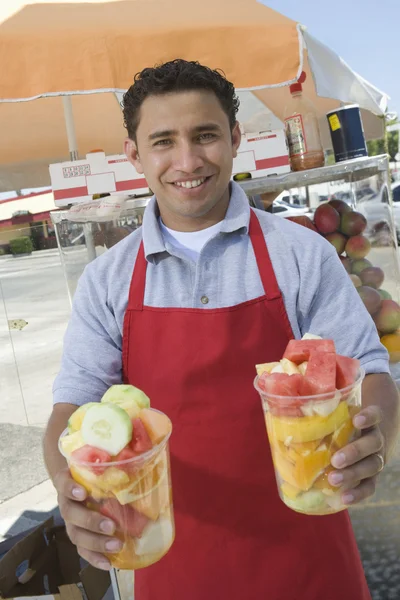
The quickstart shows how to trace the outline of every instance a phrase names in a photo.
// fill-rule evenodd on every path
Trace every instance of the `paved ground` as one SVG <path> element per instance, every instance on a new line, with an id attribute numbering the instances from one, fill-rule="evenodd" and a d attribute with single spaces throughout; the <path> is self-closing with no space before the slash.
<path id="1" fill-rule="evenodd" d="M 58 369 L 62 345 L 62 337 L 69 317 L 70 307 L 66 284 L 57 250 L 38 252 L 24 258 L 0 257 L 0 362 L 2 366 L 0 382 L 0 457 L 0 540 L 9 539 L 42 521 L 55 512 L 56 498 L 54 488 L 47 479 L 41 456 L 41 435 L 51 409 L 51 386 Z M 400 600 L 400 451 L 382 475 L 377 494 L 371 501 L 350 511 L 372 595 L 374 600 Z M 72 292 L 86 259 L 84 247 L 72 250 L 65 260 L 72 282 Z M 24 319 L 29 323 L 21 330 L 10 330 L 7 322 L 12 319 Z"/>

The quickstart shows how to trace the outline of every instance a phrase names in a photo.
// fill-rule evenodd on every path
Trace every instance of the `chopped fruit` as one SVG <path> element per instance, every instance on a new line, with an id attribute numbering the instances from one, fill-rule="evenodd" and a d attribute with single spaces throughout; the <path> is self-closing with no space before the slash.
<path id="1" fill-rule="evenodd" d="M 68 457 L 76 450 L 84 446 L 86 444 L 83 440 L 82 435 L 80 431 L 75 431 L 74 433 L 67 435 L 63 436 L 60 440 L 60 447 L 64 455 L 64 456 Z"/>
<path id="2" fill-rule="evenodd" d="M 315 416 L 311 417 L 304 417 L 300 419 L 293 417 L 282 417 L 270 416 L 270 428 L 273 438 L 283 442 L 290 436 L 295 443 L 314 441 L 312 440 L 320 440 L 330 434 L 341 426 L 349 417 L 349 411 L 346 402 L 341 402 L 333 413 L 326 417 Z"/>
<path id="3" fill-rule="evenodd" d="M 97 486 L 102 490 L 106 492 L 115 492 L 116 490 L 125 488 L 129 484 L 130 480 L 128 474 L 124 471 L 116 467 L 108 467 L 106 470 L 97 482 Z"/>
<path id="4" fill-rule="evenodd" d="M 324 394 L 336 391 L 336 354 L 333 352 L 320 352 L 317 350 L 312 350 L 310 354 L 305 378 L 314 391 L 314 394 Z"/>
<path id="5" fill-rule="evenodd" d="M 172 427 L 171 421 L 169 420 L 167 416 L 157 411 L 148 409 L 142 409 L 139 416 L 150 438 L 152 444 L 157 445 L 171 433 Z"/>
<path id="6" fill-rule="evenodd" d="M 301 490 L 293 486 L 286 482 L 283 482 L 280 487 L 283 494 L 289 498 L 291 499 L 295 499 L 301 492 Z"/>
<path id="7" fill-rule="evenodd" d="M 170 490 L 167 482 L 164 480 L 159 486 L 155 488 L 148 494 L 137 500 L 131 504 L 132 507 L 153 521 L 157 520 L 160 514 L 163 513 L 166 508 L 170 503 Z"/>
<path id="8" fill-rule="evenodd" d="M 135 470 L 136 466 L 133 460 L 140 455 L 131 449 L 129 445 L 120 451 L 117 456 L 113 459 L 115 462 L 126 461 L 131 461 L 126 463 L 118 465 L 118 468 L 129 473 Z"/>
<path id="9" fill-rule="evenodd" d="M 83 438 L 85 443 L 107 452 L 113 456 L 117 455 L 132 439 L 132 423 L 126 411 L 114 404 L 104 404 L 100 403 L 90 408 L 86 413 L 83 420 L 81 429 Z"/>
<path id="10" fill-rule="evenodd" d="M 146 527 L 141 536 L 134 542 L 136 554 L 140 556 L 148 554 L 156 554 L 160 552 L 165 548 L 169 548 L 173 542 L 174 536 L 173 526 L 170 519 L 161 517 L 155 522 L 150 522 Z"/>
<path id="11" fill-rule="evenodd" d="M 304 361 L 298 365 L 298 369 L 300 373 L 300 374 L 304 376 L 306 373 L 307 368 L 308 364 L 308 361 Z"/>
<path id="12" fill-rule="evenodd" d="M 141 419 L 137 418 L 132 421 L 133 429 L 131 446 L 134 452 L 139 453 L 143 453 L 148 451 L 152 449 L 152 442 Z"/>
<path id="13" fill-rule="evenodd" d="M 299 370 L 296 364 L 286 358 L 283 358 L 280 362 L 281 365 L 283 369 L 283 372 L 289 375 L 298 374 L 299 374 Z"/>
<path id="14" fill-rule="evenodd" d="M 85 415 L 88 409 L 93 406 L 98 404 L 95 402 L 89 402 L 79 407 L 71 416 L 68 421 L 68 432 L 71 434 L 81 429 L 82 422 Z"/>
<path id="15" fill-rule="evenodd" d="M 334 470 L 333 467 L 329 466 L 325 469 L 324 473 L 317 478 L 313 485 L 313 488 L 320 490 L 324 490 L 337 491 L 337 487 L 331 485 L 328 478 L 329 474 Z"/>
<path id="16" fill-rule="evenodd" d="M 336 355 L 336 387 L 338 390 L 342 389 L 351 385 L 356 381 L 360 368 L 360 364 L 359 360 L 340 355 Z"/>
<path id="17" fill-rule="evenodd" d="M 350 442 L 355 429 L 352 422 L 352 418 L 349 418 L 337 430 L 333 432 L 332 437 L 332 442 L 336 447 L 338 449 L 342 448 Z"/>
<path id="18" fill-rule="evenodd" d="M 303 340 L 290 340 L 282 358 L 286 358 L 297 364 L 299 364 L 309 359 L 310 353 L 313 350 L 320 352 L 335 352 L 335 346 L 333 340 L 307 339 Z"/>
<path id="19" fill-rule="evenodd" d="M 312 334 L 305 334 L 303 340 L 290 340 L 279 364 L 267 363 L 267 369 L 259 369 L 260 375 L 256 378 L 255 385 L 261 396 L 269 440 L 281 498 L 288 507 L 298 512 L 315 515 L 331 514 L 345 509 L 338 488 L 330 485 L 328 477 L 333 468 L 331 464 L 332 455 L 352 441 L 358 432 L 351 421 L 361 408 L 361 382 L 359 361 L 336 354 L 333 340 L 324 340 Z"/>
<path id="20" fill-rule="evenodd" d="M 114 493 L 121 505 L 132 503 L 141 498 L 144 497 L 159 486 L 166 476 L 167 468 L 167 461 L 166 456 L 163 456 L 157 463 L 148 465 L 138 472 L 135 475 L 130 486 Z"/>
<path id="21" fill-rule="evenodd" d="M 92 470 L 97 475 L 103 474 L 107 466 L 103 463 L 108 463 L 112 460 L 110 454 L 103 450 L 89 445 L 85 445 L 71 453 L 71 461 L 74 463 L 83 463 L 86 468 Z"/>
<path id="22" fill-rule="evenodd" d="M 102 403 L 109 403 L 116 404 L 127 412 L 131 419 L 136 418 L 142 408 L 150 408 L 150 401 L 147 395 L 142 391 L 131 385 L 112 385 L 104 395 L 101 400 Z"/>
<path id="23" fill-rule="evenodd" d="M 330 464 L 331 456 L 331 452 L 326 447 L 322 448 L 311 453 L 306 456 L 299 456 L 295 466 L 294 477 L 297 483 L 297 487 L 305 491 L 311 488 L 314 482 L 323 470 Z"/>
<path id="24" fill-rule="evenodd" d="M 107 499 L 102 505 L 100 509 L 101 514 L 113 520 L 121 531 L 133 537 L 141 537 L 143 531 L 149 520 L 146 516 L 140 513 L 130 506 L 121 506 L 117 500 L 111 499 Z"/>
<path id="25" fill-rule="evenodd" d="M 256 366 L 257 375 L 259 376 L 263 374 L 264 373 L 271 373 L 271 371 L 281 363 L 277 362 L 271 362 L 269 363 L 261 364 Z"/>

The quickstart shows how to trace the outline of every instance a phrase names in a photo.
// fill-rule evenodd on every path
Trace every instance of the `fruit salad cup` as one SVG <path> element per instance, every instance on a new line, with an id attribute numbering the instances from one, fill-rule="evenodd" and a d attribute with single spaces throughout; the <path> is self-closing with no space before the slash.
<path id="1" fill-rule="evenodd" d="M 361 386 L 364 376 L 364 371 L 360 369 L 355 382 L 345 388 L 324 394 L 304 396 L 278 396 L 266 391 L 258 375 L 255 380 L 255 386 L 261 397 L 279 492 L 282 501 L 294 511 L 311 515 L 326 515 L 346 509 L 341 500 L 344 488 L 332 487 L 328 480 L 328 475 L 334 468 L 330 466 L 332 455 L 359 436 L 351 421 L 361 408 Z"/>
<path id="2" fill-rule="evenodd" d="M 113 567 L 119 569 L 136 570 L 150 565 L 160 560 L 168 551 L 173 543 L 175 532 L 173 515 L 169 455 L 169 439 L 172 428 L 170 420 L 161 412 L 148 408 L 138 413 L 140 418 L 133 421 L 133 441 L 112 460 L 103 461 L 103 455 L 110 459 L 110 455 L 100 449 L 86 444 L 74 450 L 75 441 L 82 435 L 81 430 L 71 433 L 66 429 L 60 437 L 59 450 L 67 460 L 71 474 L 75 481 L 86 489 L 88 496 L 85 503 L 87 507 L 102 514 L 115 522 L 116 526 L 115 536 L 124 543 L 121 552 L 106 555 Z M 145 431 L 142 424 L 162 423 L 159 432 L 165 431 L 165 436 L 157 435 L 157 428 L 154 429 L 156 439 L 152 436 L 152 441 L 157 442 L 149 450 L 142 452 L 132 451 L 132 445 L 137 435 L 141 444 Z M 96 426 L 107 428 L 107 423 L 97 421 Z"/>

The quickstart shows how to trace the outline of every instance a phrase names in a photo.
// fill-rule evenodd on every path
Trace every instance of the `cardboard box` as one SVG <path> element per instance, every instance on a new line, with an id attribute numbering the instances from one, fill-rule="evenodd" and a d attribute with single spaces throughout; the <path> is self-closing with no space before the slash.
<path id="1" fill-rule="evenodd" d="M 114 194 L 119 193 L 141 195 L 150 193 L 146 179 L 136 171 L 125 155 L 116 155 L 106 156 L 104 152 L 93 152 L 86 155 L 86 159 L 52 164 L 49 167 L 52 188 L 56 206 L 66 206 L 72 204 L 91 201 L 94 194 L 102 194 L 107 193 Z"/>
<path id="2" fill-rule="evenodd" d="M 239 173 L 250 173 L 253 178 L 283 174 L 291 171 L 290 167 L 289 156 L 284 129 L 281 130 L 270 130 L 259 133 L 242 133 L 242 138 L 237 157 L 233 160 L 233 177 Z"/>
<path id="3" fill-rule="evenodd" d="M 63 526 L 54 526 L 53 518 L 51 518 L 14 545 L 0 561 L 0 598 L 17 600 L 21 599 L 42 600 L 101 600 L 108 594 L 111 587 L 111 581 L 109 572 L 99 570 L 89 565 L 82 568 L 83 562 L 79 556 L 74 545 L 70 541 Z"/>

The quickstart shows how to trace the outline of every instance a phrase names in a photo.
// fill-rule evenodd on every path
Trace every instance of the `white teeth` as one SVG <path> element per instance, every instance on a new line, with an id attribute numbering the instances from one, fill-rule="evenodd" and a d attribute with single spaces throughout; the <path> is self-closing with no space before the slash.
<path id="1" fill-rule="evenodd" d="M 174 184 L 180 187 L 188 188 L 188 189 L 197 187 L 201 185 L 205 180 L 207 178 L 204 178 L 196 180 L 181 182 L 177 182 Z"/>

